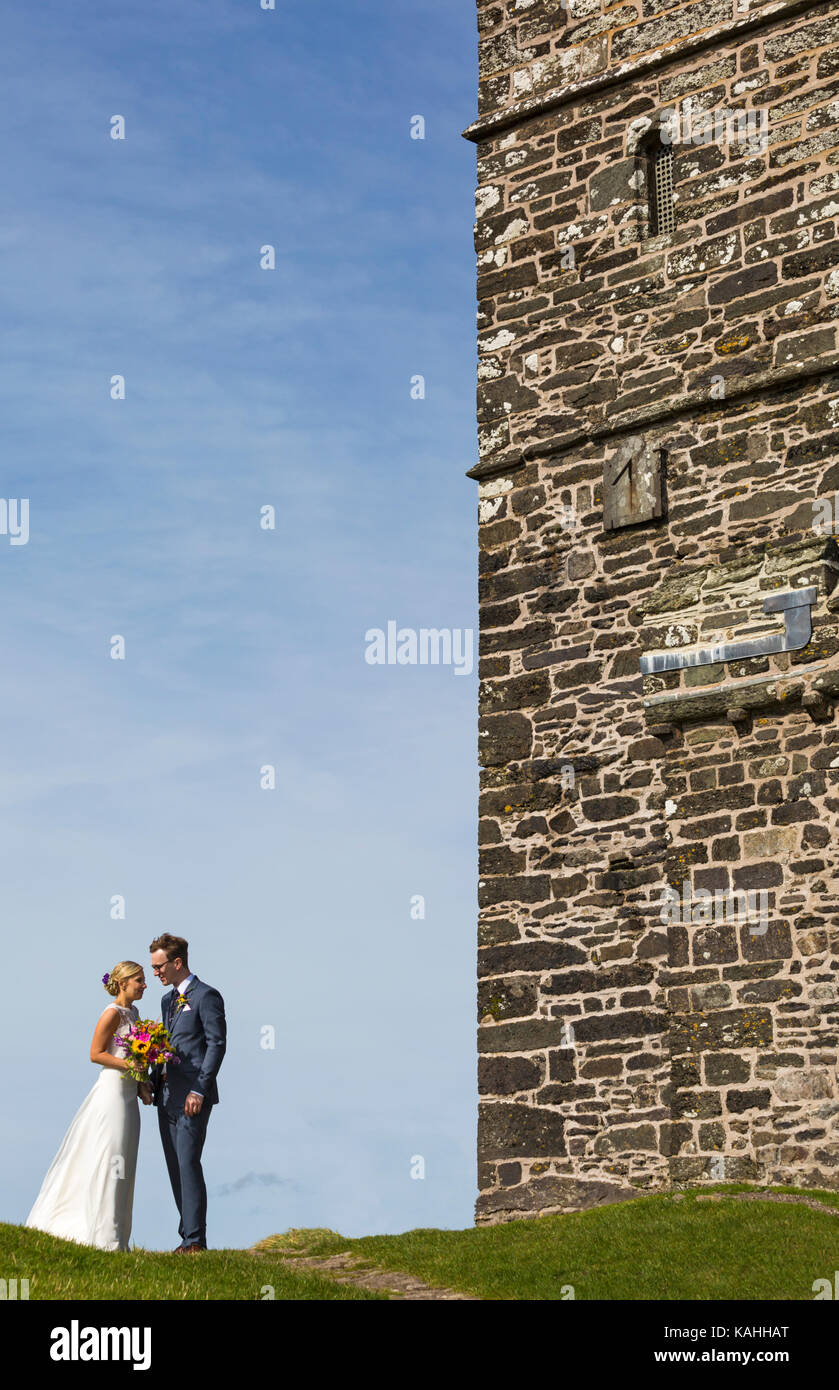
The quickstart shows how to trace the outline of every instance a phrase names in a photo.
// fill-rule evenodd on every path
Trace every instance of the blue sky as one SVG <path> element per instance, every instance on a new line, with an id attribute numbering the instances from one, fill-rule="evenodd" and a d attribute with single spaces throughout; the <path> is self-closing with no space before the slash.
<path id="1" fill-rule="evenodd" d="M 258 0 L 127 0 L 119 4 L 8 6 L 2 23 L 2 418 L 5 498 L 30 498 L 30 541 L 16 547 L 0 534 L 3 759 L 0 765 L 5 992 L 1 1038 L 8 1138 L 0 1156 L 4 1221 L 23 1221 L 72 1115 L 96 1077 L 87 1055 L 106 971 L 121 957 L 148 963 L 148 942 L 166 929 L 189 938 L 193 969 L 225 995 L 230 1038 L 205 1151 L 211 1245 L 241 1246 L 291 1226 L 329 1226 L 348 1234 L 471 1225 L 476 1192 L 475 921 L 476 914 L 477 678 L 440 666 L 366 664 L 365 631 L 399 626 L 476 629 L 476 485 L 463 475 L 475 461 L 474 148 L 459 135 L 476 114 L 476 27 L 473 0 L 318 0 L 261 11 Z M 175 1245 L 177 1226 L 153 1112 L 144 1109 L 132 1239 L 153 1248 Z M 259 769 L 276 766 L 276 790 L 260 790 Z M 125 921 L 109 918 L 112 895 L 126 897 Z M 426 400 L 411 400 L 411 377 L 426 376 Z M 426 919 L 411 920 L 411 895 L 426 897 Z M 276 247 L 276 270 L 259 268 L 264 244 Z M 151 981 L 144 1004 L 158 1016 L 160 987 Z M 259 528 L 264 505 L 276 507 L 276 530 Z M 113 635 L 125 637 L 125 661 L 109 658 Z M 426 140 L 409 138 L 415 114 L 426 118 Z M 110 139 L 112 115 L 125 117 L 125 140 Z M 113 375 L 125 376 L 125 400 L 110 399 Z M 276 1048 L 260 1048 L 262 1026 L 276 1028 Z M 426 1179 L 411 1180 L 412 1156 L 426 1160 Z"/>

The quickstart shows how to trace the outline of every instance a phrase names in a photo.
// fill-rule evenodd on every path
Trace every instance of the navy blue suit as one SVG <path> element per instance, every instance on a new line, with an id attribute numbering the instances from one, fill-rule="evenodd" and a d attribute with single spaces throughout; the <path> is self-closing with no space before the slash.
<path id="1" fill-rule="evenodd" d="M 175 1009 L 179 991 L 174 989 L 162 997 L 162 1019 L 169 1033 L 173 1050 L 180 1059 L 179 1063 L 169 1063 L 162 1078 L 158 1067 L 153 1083 L 162 1142 L 173 1193 L 180 1217 L 179 1230 L 183 1244 L 206 1245 L 206 1219 L 207 1197 L 201 1162 L 201 1158 L 210 1112 L 219 1099 L 216 1077 L 226 1050 L 226 1024 L 223 999 L 219 992 L 194 976 L 185 990 L 187 1007 Z M 199 1115 L 185 1116 L 184 1103 L 191 1090 L 204 1096 Z"/>

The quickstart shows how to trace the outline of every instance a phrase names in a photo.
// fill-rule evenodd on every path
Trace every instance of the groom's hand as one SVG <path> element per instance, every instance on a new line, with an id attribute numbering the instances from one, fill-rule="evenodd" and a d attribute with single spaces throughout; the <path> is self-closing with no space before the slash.
<path id="1" fill-rule="evenodd" d="M 190 1092 L 185 1100 L 184 1112 L 186 1116 L 194 1116 L 199 1114 L 201 1110 L 203 1102 L 203 1097 L 194 1092 Z"/>

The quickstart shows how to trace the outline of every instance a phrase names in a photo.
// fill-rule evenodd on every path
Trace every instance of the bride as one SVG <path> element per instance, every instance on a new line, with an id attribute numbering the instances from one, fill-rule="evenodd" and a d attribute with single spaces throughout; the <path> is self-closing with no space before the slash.
<path id="1" fill-rule="evenodd" d="M 147 989 L 142 967 L 133 961 L 121 961 L 105 979 L 105 989 L 115 1002 L 106 1006 L 97 1023 L 91 1044 L 90 1060 L 101 1068 L 97 1079 L 75 1115 L 48 1170 L 38 1196 L 25 1224 L 53 1235 L 109 1250 L 129 1250 L 140 1121 L 137 1094 L 146 1105 L 152 1102 L 151 1086 L 122 1077 L 129 1064 L 118 1051 L 115 1040 L 140 1018 L 135 1004 Z"/>

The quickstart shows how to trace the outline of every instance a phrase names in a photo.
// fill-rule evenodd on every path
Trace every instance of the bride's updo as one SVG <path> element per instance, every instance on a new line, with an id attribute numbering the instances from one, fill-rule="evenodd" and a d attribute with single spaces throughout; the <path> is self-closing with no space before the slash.
<path id="1" fill-rule="evenodd" d="M 106 991 L 111 997 L 116 997 L 123 982 L 142 972 L 142 967 L 136 962 L 127 960 L 119 962 L 107 976 L 102 979 Z"/>

